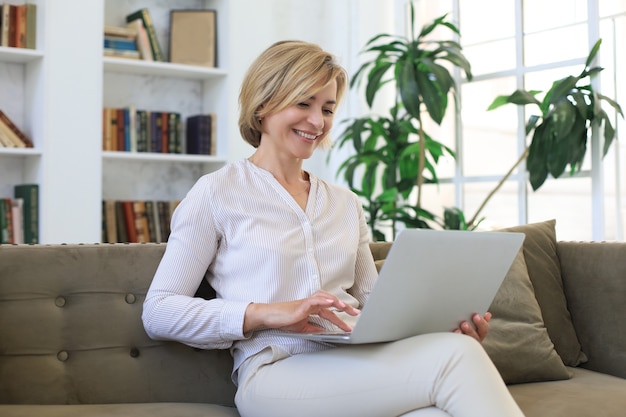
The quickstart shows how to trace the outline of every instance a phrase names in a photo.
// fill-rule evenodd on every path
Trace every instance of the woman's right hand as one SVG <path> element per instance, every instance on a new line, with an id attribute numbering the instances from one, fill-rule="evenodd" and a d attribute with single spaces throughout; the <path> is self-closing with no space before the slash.
<path id="1" fill-rule="evenodd" d="M 309 322 L 310 315 L 316 315 L 334 324 L 344 331 L 349 331 L 353 329 L 336 315 L 334 311 L 341 311 L 356 317 L 361 312 L 357 309 L 346 304 L 328 292 L 320 291 L 304 299 L 289 302 L 273 303 L 250 303 L 245 313 L 243 333 L 259 329 L 268 328 L 280 329 L 300 333 L 322 332 L 324 329 Z"/>

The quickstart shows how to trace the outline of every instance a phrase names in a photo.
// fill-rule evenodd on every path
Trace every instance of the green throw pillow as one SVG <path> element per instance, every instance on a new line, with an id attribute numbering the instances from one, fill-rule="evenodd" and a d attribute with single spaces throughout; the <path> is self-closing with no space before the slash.
<path id="1" fill-rule="evenodd" d="M 520 250 L 493 301 L 489 309 L 493 316 L 490 325 L 490 331 L 482 344 L 506 383 L 511 384 L 540 381 L 569 379 L 571 375 L 556 352 L 542 320 L 541 310 L 536 300 L 524 257 L 523 252 Z"/>
<path id="2" fill-rule="evenodd" d="M 502 231 L 523 232 L 526 236 L 523 246 L 524 256 L 529 276 L 535 293 L 535 297 L 541 309 L 541 313 L 548 333 L 558 353 L 565 365 L 576 366 L 588 359 L 583 352 L 574 328 L 563 289 L 560 263 L 556 249 L 557 244 L 555 226 L 555 219 L 542 222 L 502 229 Z"/>

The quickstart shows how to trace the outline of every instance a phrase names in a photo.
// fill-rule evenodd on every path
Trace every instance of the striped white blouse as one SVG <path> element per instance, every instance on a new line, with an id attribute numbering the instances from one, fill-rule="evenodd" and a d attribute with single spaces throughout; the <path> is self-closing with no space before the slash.
<path id="1" fill-rule="evenodd" d="M 245 359 L 269 346 L 278 348 L 290 355 L 327 349 L 330 345 L 282 336 L 278 331 L 267 329 L 243 335 L 242 329 L 245 310 L 250 302 L 269 303 L 305 298 L 321 288 L 356 308 L 363 305 L 377 276 L 376 270 L 369 247 L 369 234 L 359 198 L 347 189 L 326 182 L 310 174 L 310 190 L 307 205 L 304 211 L 270 173 L 243 159 L 199 179 L 176 209 L 166 250 L 144 301 L 143 322 L 148 335 L 155 339 L 174 340 L 203 349 L 230 348 L 234 358 L 234 379 L 239 366 Z M 210 283 L 217 293 L 217 299 L 207 300 L 193 297 L 207 270 Z M 341 318 L 353 325 L 354 318 L 344 314 Z"/>

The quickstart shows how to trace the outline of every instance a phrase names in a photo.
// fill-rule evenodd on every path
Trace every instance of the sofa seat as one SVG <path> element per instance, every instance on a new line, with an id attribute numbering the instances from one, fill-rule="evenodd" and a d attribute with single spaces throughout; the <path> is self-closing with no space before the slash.
<path id="1" fill-rule="evenodd" d="M 231 407 L 202 403 L 165 403 L 115 404 L 66 405 L 0 405 L 0 416 L 23 417 L 82 417 L 87 416 L 110 417 L 227 417 L 239 417 L 237 411 Z"/>
<path id="2" fill-rule="evenodd" d="M 518 384 L 509 386 L 509 390 L 517 402 L 524 411 L 526 417 L 564 416 L 573 417 L 611 417 L 621 415 L 626 415 L 626 379 L 621 378 L 593 371 L 579 367 L 567 367 L 573 374 L 573 378 L 566 380 Z M 606 401 L 608 397 L 612 401 Z"/>

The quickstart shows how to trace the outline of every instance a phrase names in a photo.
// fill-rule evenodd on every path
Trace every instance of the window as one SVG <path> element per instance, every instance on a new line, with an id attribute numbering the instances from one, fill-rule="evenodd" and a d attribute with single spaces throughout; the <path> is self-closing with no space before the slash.
<path id="1" fill-rule="evenodd" d="M 440 213 L 444 206 L 459 206 L 471 218 L 487 195 L 518 159 L 528 143 L 523 128 L 533 109 L 531 105 L 524 108 L 510 104 L 490 112 L 486 109 L 496 96 L 511 93 L 519 88 L 546 91 L 556 79 L 580 72 L 591 47 L 599 37 L 603 40 L 597 64 L 605 69 L 595 82 L 599 91 L 608 97 L 615 98 L 626 111 L 626 20 L 626 0 L 453 0 L 434 2 L 426 0 L 414 1 L 419 26 L 448 11 L 460 29 L 464 53 L 472 65 L 474 79 L 470 82 L 460 81 L 461 105 L 460 126 L 455 126 L 456 118 L 448 113 L 441 127 L 428 126 L 427 130 L 438 140 L 455 149 L 457 156 L 455 161 L 443 161 L 437 169 L 443 183 L 424 191 L 425 208 Z M 482 227 L 496 228 L 557 218 L 557 235 L 560 240 L 623 240 L 626 233 L 624 222 L 626 213 L 626 154 L 625 139 L 616 140 L 605 158 L 601 159 L 600 135 L 590 142 L 582 171 L 571 178 L 567 171 L 558 179 L 549 178 L 539 190 L 533 192 L 527 181 L 523 162 L 489 202 L 479 217 L 485 217 Z M 624 121 L 606 107 L 619 136 L 625 130 Z"/>

